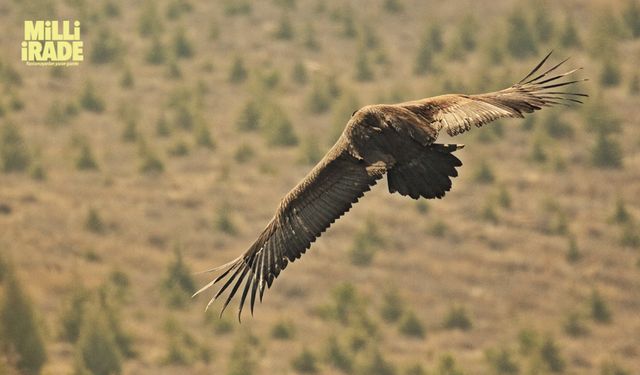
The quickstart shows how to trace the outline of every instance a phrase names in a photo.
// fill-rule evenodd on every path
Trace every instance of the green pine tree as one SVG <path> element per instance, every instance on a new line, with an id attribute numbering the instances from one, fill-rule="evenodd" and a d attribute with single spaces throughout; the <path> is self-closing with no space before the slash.
<path id="1" fill-rule="evenodd" d="M 417 57 L 414 66 L 413 72 L 417 75 L 422 75 L 428 73 L 433 67 L 433 62 L 432 39 L 432 34 L 427 34 L 421 39 Z"/>
<path id="2" fill-rule="evenodd" d="M 332 124 L 329 133 L 328 142 L 332 145 L 337 140 L 344 130 L 346 122 L 348 121 L 352 114 L 360 108 L 359 100 L 355 93 L 351 91 L 347 91 L 339 98 L 332 111 Z"/>
<path id="3" fill-rule="evenodd" d="M 515 57 L 521 59 L 537 54 L 537 48 L 534 36 L 530 28 L 529 23 L 520 9 L 519 7 L 508 17 L 507 44 L 507 50 Z"/>
<path id="4" fill-rule="evenodd" d="M 240 83 L 246 80 L 248 76 L 248 73 L 243 60 L 241 57 L 237 56 L 234 60 L 229 74 L 229 82 L 234 83 Z"/>
<path id="5" fill-rule="evenodd" d="M 113 333 L 110 328 L 106 318 L 101 310 L 96 307 L 86 317 L 81 329 L 77 347 L 79 359 L 83 367 L 90 371 L 94 375 L 116 375 L 122 373 L 122 356 L 119 350 Z"/>
<path id="6" fill-rule="evenodd" d="M 400 0 L 384 0 L 384 9 L 389 12 L 392 13 L 396 13 L 401 12 L 404 8 L 404 7 Z"/>
<path id="7" fill-rule="evenodd" d="M 560 38 L 560 42 L 562 46 L 566 48 L 579 47 L 581 46 L 581 43 L 578 31 L 571 17 L 567 17 L 564 23 L 565 27 L 561 34 Z"/>
<path id="8" fill-rule="evenodd" d="M 629 93 L 634 96 L 637 96 L 640 92 L 640 77 L 636 72 L 630 80 L 629 87 Z"/>
<path id="9" fill-rule="evenodd" d="M 353 359 L 351 356 L 350 351 L 345 348 L 338 340 L 335 336 L 330 336 L 326 345 L 325 352 L 326 361 L 333 367 L 343 371 L 344 373 L 351 374 L 353 367 Z"/>
<path id="10" fill-rule="evenodd" d="M 291 121 L 285 111 L 277 105 L 273 104 L 268 110 L 265 116 L 264 126 L 263 131 L 268 144 L 274 146 L 293 146 L 297 145 L 299 141 L 294 129 Z"/>
<path id="11" fill-rule="evenodd" d="M 80 147 L 80 152 L 78 157 L 76 161 L 76 168 L 79 170 L 97 170 L 98 166 L 90 146 L 86 141 Z"/>
<path id="12" fill-rule="evenodd" d="M 86 84 L 82 94 L 80 98 L 80 106 L 85 109 L 91 112 L 97 113 L 101 113 L 105 110 L 105 106 L 104 101 L 98 94 L 93 84 L 89 80 Z"/>
<path id="13" fill-rule="evenodd" d="M 252 345 L 253 338 L 251 334 L 246 332 L 236 337 L 238 337 L 232 349 L 228 363 L 227 371 L 227 375 L 253 375 L 256 371 L 257 365 L 253 354 Z"/>
<path id="14" fill-rule="evenodd" d="M 4 172 L 21 172 L 26 170 L 29 166 L 31 159 L 26 143 L 19 128 L 11 122 L 7 122 L 0 130 L 0 169 Z"/>
<path id="15" fill-rule="evenodd" d="M 458 33 L 457 37 L 462 48 L 466 51 L 473 51 L 476 47 L 477 44 L 476 37 L 478 25 L 474 17 L 471 13 L 467 13 L 469 14 L 465 15 L 458 27 Z"/>
<path id="16" fill-rule="evenodd" d="M 242 131 L 252 131 L 258 129 L 260 126 L 260 121 L 261 115 L 259 106 L 255 100 L 248 100 L 245 104 L 236 123 L 237 128 Z"/>
<path id="17" fill-rule="evenodd" d="M 308 23 L 305 28 L 304 35 L 304 44 L 306 48 L 313 51 L 317 51 L 320 50 L 320 45 L 316 37 L 316 33 L 314 28 L 312 24 Z"/>
<path id="18" fill-rule="evenodd" d="M 300 85 L 303 85 L 307 83 L 308 79 L 308 74 L 305 65 L 300 61 L 296 61 L 296 63 L 295 63 L 292 71 L 292 75 L 293 81 Z"/>
<path id="19" fill-rule="evenodd" d="M 533 19 L 533 28 L 536 34 L 539 41 L 543 43 L 547 43 L 552 39 L 555 31 L 555 25 L 553 19 L 553 14 L 547 11 L 547 7 L 542 4 L 537 4 L 535 12 Z"/>
<path id="20" fill-rule="evenodd" d="M 193 294 L 196 290 L 196 285 L 191 274 L 193 274 L 184 262 L 180 248 L 179 246 L 174 249 L 174 259 L 170 264 L 167 271 L 167 275 L 164 282 L 164 286 L 169 289 L 176 287 L 183 291 L 185 293 L 189 295 Z"/>
<path id="21" fill-rule="evenodd" d="M 158 174 L 164 172 L 164 164 L 157 154 L 157 153 L 147 146 L 141 146 L 139 152 L 141 161 L 139 169 L 140 173 L 151 174 Z"/>
<path id="22" fill-rule="evenodd" d="M 380 313 L 381 317 L 388 323 L 396 322 L 400 318 L 404 312 L 404 305 L 403 301 L 400 296 L 398 290 L 394 288 L 395 289 L 388 289 L 383 295 L 383 304 Z"/>
<path id="23" fill-rule="evenodd" d="M 341 13 L 341 17 L 343 26 L 342 36 L 349 38 L 354 38 L 357 34 L 353 19 L 353 11 L 349 5 L 345 5 Z"/>
<path id="24" fill-rule="evenodd" d="M 314 114 L 319 114 L 325 112 L 330 109 L 332 96 L 326 83 L 326 82 L 320 79 L 315 79 L 313 82 L 310 93 L 306 100 L 309 111 Z"/>
<path id="25" fill-rule="evenodd" d="M 543 342 L 540 351 L 541 358 L 544 363 L 550 372 L 557 373 L 563 372 L 566 366 L 566 362 L 562 357 L 558 346 L 553 338 L 547 337 Z"/>
<path id="26" fill-rule="evenodd" d="M 74 343 L 78 340 L 86 313 L 86 308 L 91 293 L 82 286 L 81 280 L 79 280 L 77 276 L 73 278 L 71 294 L 62 313 L 61 320 L 62 330 L 61 335 L 64 340 Z"/>
<path id="27" fill-rule="evenodd" d="M 356 71 L 355 75 L 355 79 L 362 82 L 366 81 L 370 81 L 374 79 L 374 74 L 372 69 L 370 65 L 369 58 L 367 54 L 367 50 L 361 47 L 358 51 L 356 58 L 356 63 L 355 67 Z"/>
<path id="28" fill-rule="evenodd" d="M 120 82 L 121 87 L 126 89 L 131 88 L 134 86 L 135 82 L 133 74 L 130 69 L 130 68 L 126 67 L 123 72 Z"/>
<path id="29" fill-rule="evenodd" d="M 612 139 L 607 135 L 603 133 L 598 133 L 596 142 L 591 155 L 593 165 L 603 168 L 618 168 L 622 166 L 622 160 L 623 156 L 621 147 L 618 142 Z"/>
<path id="30" fill-rule="evenodd" d="M 623 11 L 623 19 L 633 38 L 640 38 L 640 5 L 637 0 L 627 0 L 626 5 Z"/>
<path id="31" fill-rule="evenodd" d="M 196 143 L 197 145 L 211 150 L 215 149 L 216 145 L 215 141 L 213 139 L 209 127 L 203 123 L 196 127 L 195 135 Z"/>
<path id="32" fill-rule="evenodd" d="M 286 40 L 290 40 L 294 37 L 294 32 L 292 24 L 288 14 L 284 13 L 281 18 L 277 29 L 274 35 L 276 39 Z"/>
<path id="33" fill-rule="evenodd" d="M 191 42 L 189 41 L 187 37 L 184 29 L 180 28 L 175 34 L 174 37 L 173 44 L 175 56 L 179 58 L 191 58 L 194 53 L 194 49 Z"/>
<path id="34" fill-rule="evenodd" d="M 303 347 L 302 351 L 295 357 L 293 359 L 291 363 L 292 367 L 299 373 L 318 373 L 317 356 L 307 348 Z"/>
<path id="35" fill-rule="evenodd" d="M 387 360 L 377 348 L 373 347 L 366 354 L 365 352 L 361 362 L 357 363 L 354 373 L 358 375 L 392 375 L 396 374 L 396 370 L 392 363 Z"/>
<path id="36" fill-rule="evenodd" d="M 519 373 L 519 367 L 516 359 L 513 358 L 510 351 L 504 348 L 498 350 L 492 349 L 486 352 L 486 358 L 490 365 L 493 369 L 495 374 L 504 375 L 515 375 Z"/>
<path id="37" fill-rule="evenodd" d="M 101 28 L 94 39 L 91 44 L 92 47 L 89 56 L 91 61 L 96 64 L 103 64 L 112 62 L 118 59 L 121 55 L 123 51 L 123 43 L 118 34 L 113 32 L 107 28 Z"/>
<path id="38" fill-rule="evenodd" d="M 38 374 L 47 359 L 45 344 L 36 318 L 32 303 L 23 290 L 13 270 L 9 268 L 3 276 L 4 293 L 3 298 L 0 302 L 0 335 L 4 345 L 8 346 L 9 350 L 15 352 L 17 356 L 16 367 L 26 374 Z"/>
<path id="39" fill-rule="evenodd" d="M 616 62 L 613 61 L 614 58 L 608 57 L 604 62 L 600 75 L 600 81 L 603 86 L 616 86 L 620 83 L 621 79 L 621 74 L 619 66 Z"/>
<path id="40" fill-rule="evenodd" d="M 154 37 L 152 41 L 151 45 L 145 56 L 145 60 L 150 64 L 157 65 L 163 64 L 166 60 L 166 51 L 159 37 Z"/>
<path id="41" fill-rule="evenodd" d="M 162 32 L 163 28 L 160 15 L 158 13 L 157 6 L 157 2 L 152 0 L 147 0 L 143 6 L 141 12 L 138 22 L 138 30 L 141 36 L 158 36 Z"/>

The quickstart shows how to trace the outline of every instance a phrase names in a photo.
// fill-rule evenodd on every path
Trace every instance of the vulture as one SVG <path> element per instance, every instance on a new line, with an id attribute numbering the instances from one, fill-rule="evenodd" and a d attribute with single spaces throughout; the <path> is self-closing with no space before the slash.
<path id="1" fill-rule="evenodd" d="M 354 112 L 338 140 L 310 172 L 290 191 L 283 197 L 273 217 L 252 245 L 242 255 L 228 263 L 204 272 L 221 271 L 219 275 L 193 295 L 199 294 L 218 283 L 223 284 L 207 303 L 207 308 L 227 290 L 227 297 L 220 313 L 221 315 L 235 295 L 239 295 L 238 319 L 240 319 L 245 302 L 248 297 L 252 315 L 257 295 L 261 302 L 264 293 L 288 264 L 301 257 L 316 239 L 333 223 L 347 211 L 386 174 L 389 192 L 413 198 L 442 198 L 452 187 L 452 179 L 458 175 L 457 168 L 463 163 L 453 154 L 464 145 L 435 143 L 442 129 L 452 137 L 500 118 L 522 118 L 524 113 L 530 113 L 545 107 L 560 104 L 581 103 L 580 98 L 588 95 L 563 88 L 587 79 L 567 80 L 561 79 L 582 68 L 574 69 L 561 74 L 555 72 L 568 58 L 547 69 L 542 68 L 552 53 L 549 53 L 519 82 L 503 90 L 476 95 L 450 94 L 396 104 L 384 104 L 368 105 Z"/>

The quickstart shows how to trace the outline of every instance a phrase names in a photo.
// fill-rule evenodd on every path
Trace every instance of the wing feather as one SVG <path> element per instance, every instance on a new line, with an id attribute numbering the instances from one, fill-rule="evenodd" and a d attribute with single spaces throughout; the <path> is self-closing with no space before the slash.
<path id="1" fill-rule="evenodd" d="M 255 278 L 256 270 L 254 269 L 256 258 L 257 260 L 257 256 L 252 258 L 251 265 L 249 268 L 251 272 L 249 276 L 246 280 L 245 284 L 240 301 L 238 312 L 238 318 L 240 321 L 245 300 L 247 296 L 253 282 L 254 276 Z"/>
<path id="2" fill-rule="evenodd" d="M 251 315 L 253 315 L 257 290 L 259 285 L 259 280 L 261 280 L 262 271 L 263 267 L 262 265 L 264 258 L 264 254 L 262 251 L 258 256 L 255 265 L 254 272 L 254 276 L 252 280 L 251 294 L 250 301 L 250 307 Z M 239 314 L 239 320 L 241 315 Z"/>
<path id="3" fill-rule="evenodd" d="M 549 90 L 578 83 L 586 80 L 573 80 L 562 82 L 557 81 L 577 72 L 580 68 L 570 70 L 564 73 L 551 75 L 569 59 L 565 59 L 540 73 L 538 73 L 550 56 L 550 52 L 532 71 L 519 82 L 508 88 L 500 91 L 474 95 L 449 94 L 421 100 L 401 103 L 397 105 L 413 112 L 422 114 L 425 121 L 422 126 L 431 127 L 439 131 L 443 128 L 451 137 L 469 131 L 473 125 L 478 127 L 500 118 L 519 118 L 524 117 L 523 113 L 530 113 L 550 105 L 566 105 L 570 103 L 582 103 L 580 99 L 574 98 L 589 96 L 583 93 L 556 91 Z"/>
<path id="4" fill-rule="evenodd" d="M 265 289 L 270 288 L 273 282 L 288 263 L 300 258 L 321 233 L 351 208 L 353 204 L 383 176 L 385 169 L 375 168 L 368 170 L 365 162 L 353 156 L 343 147 L 338 153 L 335 148 L 290 192 L 284 197 L 274 217 L 253 245 L 241 256 L 229 264 L 226 270 L 198 293 L 219 282 L 225 282 L 209 303 L 219 298 L 225 291 L 229 291 L 221 312 L 225 309 L 241 288 L 238 312 L 238 319 L 248 298 L 252 314 L 257 296 L 262 300 Z"/>

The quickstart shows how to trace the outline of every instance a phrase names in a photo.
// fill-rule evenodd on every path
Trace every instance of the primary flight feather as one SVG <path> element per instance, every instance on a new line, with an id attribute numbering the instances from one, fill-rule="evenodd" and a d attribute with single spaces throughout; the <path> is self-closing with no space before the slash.
<path id="1" fill-rule="evenodd" d="M 451 94 L 391 105 L 383 104 L 366 106 L 354 113 L 337 142 L 314 168 L 281 201 L 274 216 L 263 231 L 245 253 L 225 265 L 209 270 L 223 272 L 195 294 L 197 295 L 218 283 L 223 284 L 209 301 L 207 308 L 228 290 L 221 314 L 236 294 L 240 296 L 238 318 L 248 297 L 252 314 L 257 296 L 261 301 L 266 288 L 270 288 L 273 282 L 289 263 L 301 257 L 316 239 L 337 219 L 345 213 L 380 179 L 387 173 L 389 193 L 397 192 L 412 198 L 442 198 L 451 188 L 451 178 L 456 177 L 461 162 L 453 153 L 464 145 L 434 143 L 443 128 L 451 137 L 464 132 L 474 126 L 479 127 L 496 119 L 508 117 L 520 117 L 546 106 L 576 102 L 586 94 L 566 91 L 560 88 L 583 80 L 557 81 L 579 69 L 560 74 L 553 73 L 565 60 L 541 72 L 542 67 L 552 53 L 549 53 L 532 71 L 519 82 L 501 91 L 475 95 Z"/>

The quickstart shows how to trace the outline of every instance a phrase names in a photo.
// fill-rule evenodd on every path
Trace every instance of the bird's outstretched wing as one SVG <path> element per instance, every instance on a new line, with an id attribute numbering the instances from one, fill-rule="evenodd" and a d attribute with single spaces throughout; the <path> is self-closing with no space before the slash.
<path id="1" fill-rule="evenodd" d="M 262 301 L 262 295 L 288 263 L 300 258 L 320 234 L 326 230 L 333 222 L 349 210 L 376 182 L 386 171 L 386 166 L 380 162 L 370 166 L 362 160 L 351 155 L 346 148 L 337 144 L 312 170 L 301 182 L 284 197 L 275 215 L 251 247 L 241 256 L 225 265 L 212 270 L 224 270 L 220 275 L 195 294 L 198 294 L 219 282 L 223 284 L 210 301 L 207 307 L 227 290 L 229 291 L 221 314 L 237 292 L 241 291 L 238 315 L 239 319 L 246 299 L 249 295 L 252 314 L 257 294 Z"/>
<path id="2" fill-rule="evenodd" d="M 513 117 L 524 117 L 522 113 L 530 113 L 546 106 L 571 103 L 582 103 L 578 98 L 587 96 L 586 94 L 567 91 L 558 88 L 586 80 L 587 79 L 563 81 L 559 80 L 581 69 L 575 69 L 559 74 L 553 72 L 569 59 L 566 59 L 544 71 L 540 72 L 542 67 L 550 56 L 551 51 L 530 73 L 519 82 L 504 90 L 489 93 L 473 95 L 451 94 L 398 104 L 398 106 L 405 108 L 419 115 L 428 125 L 438 131 L 445 129 L 450 136 L 454 136 L 470 130 L 472 126 L 480 127 L 485 124 L 500 118 Z"/>
<path id="3" fill-rule="evenodd" d="M 502 117 L 523 117 L 523 113 L 529 113 L 546 106 L 576 102 L 585 94 L 554 90 L 580 81 L 556 81 L 578 70 L 556 75 L 551 73 L 566 60 L 539 74 L 550 53 L 520 82 L 504 90 L 480 95 L 447 95 L 394 105 L 370 105 L 356 112 L 339 141 L 299 184 L 284 197 L 275 215 L 251 247 L 238 258 L 211 271 L 221 270 L 220 275 L 196 293 L 200 293 L 217 283 L 222 284 L 207 306 L 228 291 L 221 314 L 236 294 L 241 290 L 238 315 L 239 319 L 245 302 L 248 296 L 252 313 L 257 295 L 262 300 L 263 293 L 286 266 L 302 255 L 322 232 L 341 216 L 388 171 L 389 191 L 417 198 L 441 198 L 451 187 L 451 178 L 457 176 L 456 168 L 462 164 L 452 153 L 462 146 L 433 144 L 440 130 L 445 129 L 452 136 Z"/>

